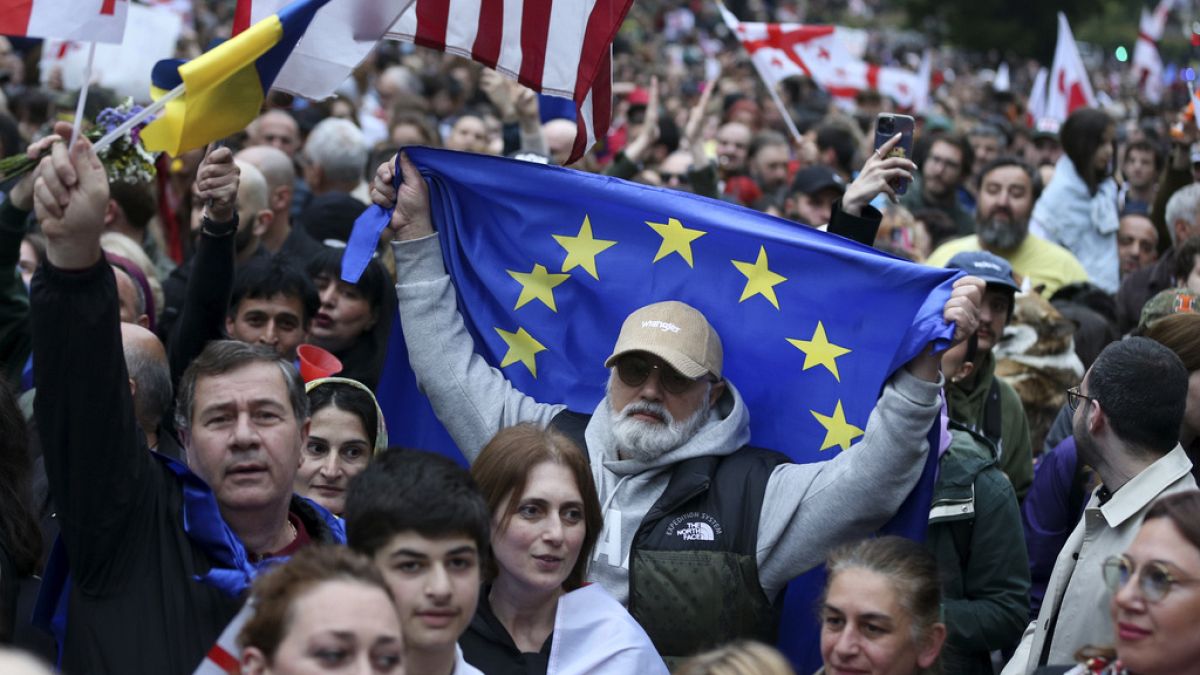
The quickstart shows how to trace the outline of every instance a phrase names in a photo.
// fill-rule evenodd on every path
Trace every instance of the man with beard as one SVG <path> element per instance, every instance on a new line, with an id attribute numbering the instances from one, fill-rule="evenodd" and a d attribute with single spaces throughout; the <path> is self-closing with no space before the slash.
<path id="1" fill-rule="evenodd" d="M 947 401 L 951 419 L 986 437 L 995 449 L 997 466 L 1008 476 L 1019 500 L 1023 499 L 1033 480 L 1032 452 L 1028 420 L 1021 399 L 1012 386 L 995 375 L 994 349 L 1012 315 L 1015 304 L 1014 294 L 1019 290 L 1013 278 L 1012 268 L 1006 260 L 986 251 L 967 251 L 956 255 L 947 263 L 946 268 L 959 269 L 983 280 L 986 284 L 980 311 L 980 321 L 976 336 L 978 346 L 971 371 L 964 377 L 953 377 L 946 387 Z"/>
<path id="2" fill-rule="evenodd" d="M 1068 390 L 1068 405 L 1073 415 L 1072 428 L 1080 462 L 1092 466 L 1101 482 L 1092 494 L 1079 521 L 1058 556 L 1037 619 L 1028 625 L 1020 645 L 1002 675 L 1029 674 L 1042 665 L 1072 663 L 1077 650 L 1088 645 L 1111 644 L 1114 628 L 1101 565 L 1107 558 L 1123 554 L 1137 533 L 1150 506 L 1162 495 L 1196 488 L 1188 456 L 1177 440 L 1188 393 L 1188 373 L 1178 356 L 1165 346 L 1146 338 L 1136 337 L 1110 344 L 1097 358 L 1078 387 Z"/>
<path id="3" fill-rule="evenodd" d="M 1042 287 L 1042 296 L 1049 297 L 1062 286 L 1076 282 L 1086 282 L 1089 276 L 1071 252 L 1028 232 L 1029 218 L 1041 187 L 1035 171 L 1022 161 L 1011 157 L 1000 157 L 981 169 L 975 225 L 976 233 L 946 242 L 932 253 L 926 263 L 933 266 L 943 266 L 960 252 L 986 250 L 1008 261 L 1015 273 L 1029 280 L 1032 288 Z"/>
<path id="4" fill-rule="evenodd" d="M 908 189 L 900 202 L 911 211 L 932 208 L 946 213 L 958 226 L 959 234 L 966 235 L 974 230 L 974 222 L 968 212 L 963 209 L 958 199 L 958 192 L 965 179 L 972 174 L 973 151 L 966 139 L 957 134 L 936 134 L 933 138 L 920 169 L 920 175 Z"/>
<path id="5" fill-rule="evenodd" d="M 749 413 L 735 385 L 724 378 L 722 341 L 702 313 L 679 301 L 660 302 L 637 309 L 626 319 L 606 366 L 610 369 L 606 395 L 591 415 L 569 412 L 564 405 L 540 403 L 518 391 L 480 357 L 458 311 L 455 287 L 445 270 L 430 215 L 428 189 L 414 165 L 402 155 L 400 190 L 392 189 L 390 165 L 382 165 L 372 188 L 374 202 L 392 211 L 398 299 L 410 361 L 418 383 L 461 451 L 472 460 L 500 428 L 525 421 L 552 427 L 570 437 L 589 456 L 605 516 L 588 576 L 630 609 L 665 658 L 672 660 L 742 637 L 774 642 L 781 610 L 781 594 L 788 581 L 820 563 L 830 546 L 869 534 L 891 516 L 915 484 L 929 452 L 924 437 L 938 414 L 939 357 L 925 352 L 896 372 L 886 386 L 855 449 L 817 464 L 792 465 L 780 453 L 749 447 Z M 945 320 L 956 321 L 956 342 L 975 332 L 982 282 L 976 279 L 960 279 L 944 309 Z"/>

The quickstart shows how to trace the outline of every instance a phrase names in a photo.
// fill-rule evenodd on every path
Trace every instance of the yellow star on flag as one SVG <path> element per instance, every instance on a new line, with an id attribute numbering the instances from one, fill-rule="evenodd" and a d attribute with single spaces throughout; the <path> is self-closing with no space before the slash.
<path id="1" fill-rule="evenodd" d="M 828 341 L 822 322 L 819 321 L 811 340 L 787 339 L 789 343 L 805 353 L 805 359 L 802 370 L 807 370 L 819 365 L 824 367 L 832 373 L 836 380 L 840 383 L 840 376 L 837 365 L 836 359 L 853 351 L 832 343 Z"/>
<path id="2" fill-rule="evenodd" d="M 535 264 L 531 272 L 523 273 L 510 270 L 505 270 L 523 287 L 514 309 L 518 309 L 529 302 L 535 299 L 539 300 L 553 311 L 557 311 L 554 297 L 553 289 L 570 278 L 570 274 L 551 274 L 542 264 Z"/>
<path id="3" fill-rule="evenodd" d="M 536 354 L 548 349 L 530 335 L 524 328 L 520 327 L 516 333 L 509 332 L 496 327 L 496 331 L 508 345 L 508 349 L 499 367 L 504 368 L 517 362 L 522 362 L 536 379 Z"/>
<path id="4" fill-rule="evenodd" d="M 669 218 L 666 223 L 645 222 L 664 238 L 652 262 L 657 262 L 672 253 L 678 253 L 690 267 L 694 267 L 691 242 L 708 233 L 699 230 L 686 228 L 675 218 Z"/>
<path id="5" fill-rule="evenodd" d="M 840 446 L 842 450 L 848 450 L 853 440 L 864 433 L 862 429 L 848 423 L 845 418 L 841 401 L 839 400 L 832 416 L 826 416 L 814 411 L 809 411 L 826 430 L 826 435 L 822 445 L 819 450 L 823 451 L 834 446 Z"/>
<path id="6" fill-rule="evenodd" d="M 755 295 L 761 295 L 779 310 L 780 306 L 773 287 L 787 280 L 784 276 L 778 274 L 768 269 L 768 261 L 764 246 L 760 246 L 758 257 L 754 263 L 734 260 L 730 262 L 748 279 L 739 301 L 741 302 Z"/>
<path id="7" fill-rule="evenodd" d="M 594 279 L 598 280 L 598 274 L 595 261 L 597 255 L 618 242 L 611 240 L 594 239 L 589 217 L 585 215 L 583 223 L 577 236 L 552 235 L 555 240 L 567 251 L 567 255 L 563 263 L 562 272 L 567 272 L 576 267 L 583 267 Z"/>

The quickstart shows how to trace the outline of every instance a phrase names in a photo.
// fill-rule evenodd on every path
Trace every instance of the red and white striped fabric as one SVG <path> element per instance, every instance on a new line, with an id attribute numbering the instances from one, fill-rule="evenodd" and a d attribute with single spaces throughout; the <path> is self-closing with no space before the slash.
<path id="1" fill-rule="evenodd" d="M 847 30 L 837 26 L 784 23 L 778 24 L 740 21 L 722 5 L 720 9 L 726 23 L 744 46 L 767 85 L 773 87 L 780 81 L 793 76 L 806 76 L 844 105 L 853 103 L 854 96 L 864 89 L 874 89 L 891 98 L 902 108 L 915 109 L 924 105 L 928 97 L 928 78 L 903 68 L 873 65 L 855 55 L 847 43 Z"/>
<path id="2" fill-rule="evenodd" d="M 573 99 L 577 109 L 577 135 L 568 163 L 576 162 L 599 139 L 606 137 L 611 118 L 612 94 L 611 43 L 633 0 L 417 0 L 388 32 L 387 36 L 472 59 L 517 80 L 534 91 Z"/>
<path id="3" fill-rule="evenodd" d="M 26 37 L 49 38 L 86 42 L 120 43 L 124 36 L 128 6 L 127 0 L 0 0 L 0 34 Z"/>
<path id="4" fill-rule="evenodd" d="M 1091 84 L 1089 75 L 1083 63 L 1067 19 L 1063 13 L 1058 12 L 1058 34 L 1054 59 L 1050 70 L 1045 117 L 1055 120 L 1061 124 L 1076 109 L 1087 106 L 1092 107 L 1096 106 L 1096 99 Z"/>

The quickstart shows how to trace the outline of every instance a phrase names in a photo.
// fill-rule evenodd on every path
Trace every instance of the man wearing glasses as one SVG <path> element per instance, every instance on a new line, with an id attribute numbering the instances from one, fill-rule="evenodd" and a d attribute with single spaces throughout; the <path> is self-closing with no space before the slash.
<path id="1" fill-rule="evenodd" d="M 1174 352 L 1147 338 L 1134 337 L 1109 345 L 1094 362 L 1079 387 L 1068 390 L 1068 404 L 1072 411 L 1073 433 L 1080 461 L 1094 468 L 1101 482 L 1089 500 L 1082 517 L 1057 558 L 1038 618 L 1027 627 L 1019 647 L 1002 675 L 1029 674 L 1042 665 L 1072 663 L 1075 652 L 1086 645 L 1109 644 L 1114 634 L 1103 570 L 1103 561 L 1128 549 L 1153 501 L 1164 494 L 1196 489 L 1191 462 L 1177 440 L 1187 397 L 1188 373 Z"/>
<path id="2" fill-rule="evenodd" d="M 431 226 L 426 185 L 407 158 L 400 158 L 404 180 L 398 195 L 387 180 L 375 180 L 375 202 L 394 208 L 397 293 L 409 356 L 418 383 L 461 451 L 471 460 L 501 427 L 527 421 L 559 430 L 588 455 L 605 518 L 588 574 L 630 610 L 669 661 L 742 637 L 774 642 L 781 613 L 781 593 L 789 580 L 821 563 L 830 546 L 870 534 L 892 516 L 919 478 L 928 450 L 925 435 L 939 413 L 940 357 L 924 352 L 890 378 L 855 449 L 818 464 L 793 465 L 780 453 L 750 447 L 749 412 L 734 383 L 724 379 L 722 340 L 701 312 L 681 302 L 660 302 L 637 309 L 625 321 L 605 366 L 610 368 L 606 397 L 591 415 L 572 413 L 564 405 L 540 403 L 519 391 L 477 354 L 457 308 L 456 292 L 442 262 L 439 241 Z M 967 276 L 959 281 L 944 308 L 944 319 L 956 322 L 956 344 L 976 331 L 984 282 Z"/>

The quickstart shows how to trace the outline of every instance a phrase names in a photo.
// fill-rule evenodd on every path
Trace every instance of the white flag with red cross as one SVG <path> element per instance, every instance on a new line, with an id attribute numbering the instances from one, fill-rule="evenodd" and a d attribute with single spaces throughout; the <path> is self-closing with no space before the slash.
<path id="1" fill-rule="evenodd" d="M 807 76 L 842 104 L 852 104 L 854 98 L 861 90 L 874 89 L 891 98 L 902 108 L 916 108 L 928 98 L 928 77 L 923 84 L 920 74 L 903 68 L 880 66 L 866 62 L 852 47 L 857 31 L 838 26 L 783 23 L 742 22 L 724 7 L 720 6 L 724 20 L 747 51 L 768 86 L 773 87 L 779 82 L 793 76 Z"/>
<path id="2" fill-rule="evenodd" d="M 0 34 L 21 37 L 50 38 L 86 42 L 121 43 L 124 37 L 129 0 L 0 0 Z"/>
<path id="3" fill-rule="evenodd" d="M 1069 24 L 1064 14 L 1060 12 L 1058 16 L 1059 27 L 1055 55 L 1051 69 L 1046 104 L 1046 117 L 1062 122 L 1075 110 L 1082 107 L 1092 107 L 1096 105 L 1096 100 L 1089 77 L 1080 55 Z"/>

